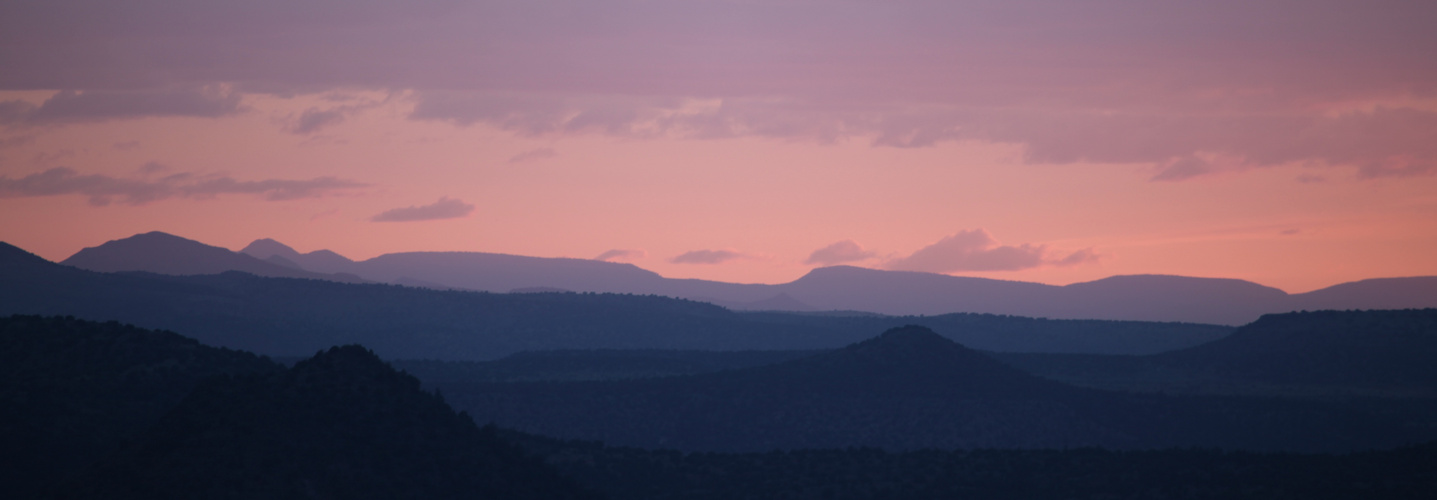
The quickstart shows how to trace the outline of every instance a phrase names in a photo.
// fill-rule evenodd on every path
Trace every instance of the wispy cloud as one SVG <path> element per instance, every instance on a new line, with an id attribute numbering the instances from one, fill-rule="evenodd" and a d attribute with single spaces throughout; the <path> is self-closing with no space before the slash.
<path id="1" fill-rule="evenodd" d="M 427 205 L 413 206 L 391 209 L 376 215 L 370 219 L 375 222 L 402 222 L 423 221 L 462 218 L 473 212 L 476 207 L 461 200 L 442 196 L 437 202 Z"/>
<path id="2" fill-rule="evenodd" d="M 151 179 L 146 176 L 125 178 L 99 174 L 82 174 L 70 168 L 59 167 L 17 178 L 0 175 L 0 196 L 9 198 L 72 195 L 86 196 L 92 206 L 106 206 L 117 200 L 125 205 L 141 205 L 156 201 L 174 198 L 207 199 L 221 195 L 238 194 L 258 195 L 265 199 L 274 201 L 318 197 L 337 191 L 365 187 L 364 183 L 332 177 L 320 177 L 309 179 L 284 179 L 238 180 L 228 176 L 182 172 Z"/>
<path id="3" fill-rule="evenodd" d="M 962 231 L 944 238 L 907 256 L 888 261 L 885 266 L 889 269 L 941 273 L 964 271 L 1015 271 L 1049 265 L 1064 267 L 1097 262 L 1101 257 L 1091 248 L 1079 250 L 1057 259 L 1051 259 L 1046 245 L 1002 245 L 982 228 Z"/>
<path id="4" fill-rule="evenodd" d="M 310 135 L 339 124 L 364 111 L 380 105 L 384 101 L 352 96 L 330 95 L 329 100 L 350 101 L 361 101 L 357 103 L 323 108 L 317 107 L 310 107 L 290 119 L 285 131 L 299 135 Z"/>
<path id="5" fill-rule="evenodd" d="M 287 128 L 289 132 L 300 135 L 308 135 L 318 131 L 323 128 L 340 123 L 348 116 L 349 112 L 346 108 L 334 108 L 328 109 L 308 108 Z"/>
<path id="6" fill-rule="evenodd" d="M 558 154 L 554 148 L 539 148 L 522 152 L 515 155 L 508 159 L 507 163 L 514 164 L 554 157 Z"/>
<path id="7" fill-rule="evenodd" d="M 753 256 L 745 253 L 732 250 L 711 250 L 705 249 L 686 252 L 670 259 L 670 263 L 683 264 L 719 264 L 733 260 L 753 258 Z"/>
<path id="8" fill-rule="evenodd" d="M 864 249 L 858 244 L 851 240 L 844 240 L 816 250 L 809 256 L 805 263 L 811 265 L 834 265 L 865 260 L 874 257 L 876 253 Z"/>
<path id="9" fill-rule="evenodd" d="M 100 121 L 152 117 L 194 117 L 213 118 L 237 114 L 240 110 L 241 94 L 230 89 L 219 87 L 208 88 L 152 89 L 128 91 L 108 90 L 80 91 L 68 90 L 57 93 L 38 106 L 25 101 L 12 101 L 0 102 L 0 123 L 27 124 L 45 124 Z"/>
<path id="10" fill-rule="evenodd" d="M 640 249 L 611 249 L 600 254 L 593 260 L 606 261 L 627 261 L 645 258 L 647 257 L 647 251 Z"/>
<path id="11" fill-rule="evenodd" d="M 660 7 L 626 0 L 533 0 L 520 7 L 444 0 L 350 2 L 317 0 L 304 16 L 284 2 L 246 2 L 195 10 L 187 0 L 111 3 L 58 0 L 46 2 L 0 2 L 8 46 L 28 48 L 5 57 L 0 89 L 70 89 L 39 105 L 23 101 L 0 102 L 0 123 L 57 123 L 155 116 L 222 116 L 239 113 L 239 94 L 220 87 L 194 88 L 194 82 L 238 82 L 243 91 L 286 96 L 353 88 L 413 90 L 412 118 L 466 126 L 480 124 L 524 135 L 595 133 L 635 137 L 765 137 L 826 142 L 850 137 L 892 147 L 924 147 L 957 140 L 1021 145 L 1032 163 L 1139 163 L 1156 167 L 1155 181 L 1184 181 L 1224 170 L 1307 162 L 1356 168 L 1361 178 L 1437 174 L 1437 113 L 1430 101 L 1437 83 L 1431 64 L 1431 31 L 1437 12 L 1430 2 L 1384 2 L 1382 8 L 1359 9 L 1348 0 L 1312 0 L 1299 9 L 1253 1 L 1102 3 L 1077 7 L 1063 1 L 851 2 L 814 16 L 810 2 L 680 2 Z M 344 120 L 343 109 L 322 107 L 301 112 L 289 130 L 307 135 Z M 1204 155 L 1219 155 L 1237 162 L 1199 164 Z M 1371 102 L 1345 112 L 1333 113 L 1335 105 Z"/>
<path id="12" fill-rule="evenodd" d="M 1064 257 L 1051 262 L 1052 266 L 1065 267 L 1098 262 L 1102 259 L 1101 255 L 1097 253 L 1091 248 L 1088 248 L 1075 251 Z"/>

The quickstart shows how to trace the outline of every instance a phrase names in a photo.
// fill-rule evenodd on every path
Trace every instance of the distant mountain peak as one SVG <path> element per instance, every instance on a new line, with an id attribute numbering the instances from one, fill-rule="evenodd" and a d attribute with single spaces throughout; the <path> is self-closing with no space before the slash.
<path id="1" fill-rule="evenodd" d="M 218 274 L 229 271 L 239 271 L 260 276 L 320 279 L 361 282 L 358 278 L 319 273 L 262 260 L 250 255 L 157 231 L 153 231 L 107 242 L 98 246 L 85 248 L 59 263 L 65 265 L 98 272 L 121 272 L 138 271 L 174 275 L 203 275 Z"/>
<path id="2" fill-rule="evenodd" d="M 300 255 L 297 251 L 290 247 L 273 239 L 267 238 L 255 240 L 238 252 L 262 259 L 267 259 L 273 256 L 278 255 L 292 261 L 294 256 Z"/>
<path id="3" fill-rule="evenodd" d="M 866 342 L 901 343 L 905 345 L 928 346 L 950 346 L 958 344 L 942 336 L 925 326 L 911 324 L 893 328 Z"/>
<path id="4" fill-rule="evenodd" d="M 960 361 L 961 358 L 984 357 L 980 353 L 942 336 L 927 327 L 918 325 L 908 325 L 890 329 L 875 337 L 847 346 L 843 350 L 857 356 L 887 363 L 891 362 L 900 364 L 911 363 Z"/>
<path id="5" fill-rule="evenodd" d="M 356 381 L 383 382 L 418 388 L 419 381 L 408 375 L 398 372 L 369 349 L 357 344 L 330 347 L 328 350 L 320 351 L 313 357 L 296 363 L 290 371 L 290 375 L 311 385 L 321 386 L 327 383 L 350 383 Z"/>

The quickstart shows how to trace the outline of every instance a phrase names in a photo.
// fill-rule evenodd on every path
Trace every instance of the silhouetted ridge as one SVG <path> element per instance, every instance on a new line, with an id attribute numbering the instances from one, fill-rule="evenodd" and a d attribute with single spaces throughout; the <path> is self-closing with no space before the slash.
<path id="1" fill-rule="evenodd" d="M 1230 336 L 1208 344 L 1154 356 L 1158 362 L 1217 375 L 1280 383 L 1365 385 L 1388 387 L 1437 388 L 1437 364 L 1431 361 L 1437 353 L 1437 309 L 1377 311 L 1321 311 L 1263 315 L 1258 321 L 1242 327 Z"/>
<path id="2" fill-rule="evenodd" d="M 64 317 L 16 316 L 0 317 L 0 463 L 9 464 L 0 468 L 0 498 L 37 498 L 41 489 L 71 482 L 94 461 L 106 458 L 125 441 L 135 438 L 178 403 L 206 378 L 224 374 L 246 374 L 281 371 L 283 367 L 249 353 L 209 347 L 171 332 L 148 330 L 115 322 L 93 322 Z"/>
<path id="3" fill-rule="evenodd" d="M 49 261 L 18 247 L 5 242 L 0 242 L 0 265 L 5 267 L 14 266 L 37 265 L 51 264 Z"/>

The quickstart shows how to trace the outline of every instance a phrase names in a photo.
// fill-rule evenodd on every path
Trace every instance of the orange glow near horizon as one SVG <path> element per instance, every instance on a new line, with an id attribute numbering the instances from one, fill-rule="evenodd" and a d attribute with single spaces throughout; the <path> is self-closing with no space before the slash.
<path id="1" fill-rule="evenodd" d="M 13 179 L 60 166 L 116 178 L 149 179 L 179 173 L 231 176 L 237 180 L 339 178 L 366 184 L 316 197 L 272 201 L 253 194 L 219 194 L 93 206 L 78 194 L 0 199 L 0 238 L 55 261 L 105 241 L 155 229 L 237 250 L 256 238 L 274 238 L 303 251 L 330 249 L 357 260 L 400 251 L 479 251 L 551 257 L 593 258 L 610 249 L 642 249 L 648 256 L 628 261 L 670 277 L 769 283 L 792 281 L 816 266 L 803 263 L 811 252 L 837 241 L 852 240 L 874 255 L 850 264 L 876 268 L 963 230 L 984 229 L 1003 245 L 1043 245 L 1050 260 L 1087 248 L 1098 254 L 1095 262 L 1004 271 L 955 271 L 950 274 L 1063 284 L 1123 274 L 1164 274 L 1240 278 L 1298 293 L 1367 277 L 1437 275 L 1437 177 L 1359 179 L 1349 170 L 1291 165 L 1228 172 L 1182 182 L 1149 182 L 1152 166 L 1128 164 L 1023 164 L 1020 146 L 974 142 L 946 143 L 927 148 L 885 148 L 855 139 L 827 143 L 751 138 L 706 139 L 618 138 L 596 135 L 526 138 L 478 125 L 468 127 L 406 122 L 403 103 L 390 103 L 314 137 L 288 135 L 272 124 L 305 104 L 285 99 L 248 99 L 249 112 L 226 120 L 158 118 L 70 126 L 39 131 L 30 142 L 4 150 L 5 159 L 35 159 L 29 167 L 4 172 Z M 457 219 L 394 223 L 368 220 L 387 209 L 428 204 L 448 196 L 475 205 L 473 213 Z M 673 256 L 700 249 L 733 251 L 743 256 L 717 264 L 675 264 Z M 150 163 L 161 165 L 155 172 L 140 172 Z"/>

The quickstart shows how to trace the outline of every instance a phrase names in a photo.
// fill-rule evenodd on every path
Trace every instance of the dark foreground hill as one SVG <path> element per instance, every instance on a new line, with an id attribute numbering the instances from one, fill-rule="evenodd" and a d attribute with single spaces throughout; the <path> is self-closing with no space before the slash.
<path id="1" fill-rule="evenodd" d="M 1204 345 L 1147 356 L 1117 356 L 996 353 L 996 357 L 1032 373 L 1057 380 L 1087 386 L 1150 392 L 1193 392 L 1301 396 L 1389 396 L 1437 398 L 1437 314 L 1437 309 L 1377 311 L 1320 311 L 1267 315 L 1224 338 Z"/>
<path id="2" fill-rule="evenodd" d="M 698 451 L 730 451 L 867 446 L 898 450 L 929 448 L 1063 448 L 1085 446 L 1131 449 L 1192 446 L 1255 450 L 1333 451 L 1391 447 L 1437 437 L 1433 405 L 1426 402 L 1378 402 L 1349 406 L 1324 403 L 1231 398 L 1139 396 L 1075 388 L 1034 377 L 939 336 L 924 327 L 904 327 L 848 347 L 774 365 L 689 376 L 618 381 L 505 383 L 435 383 L 457 407 L 470 412 L 477 420 L 544 435 L 602 441 L 618 445 Z"/>
<path id="3" fill-rule="evenodd" d="M 244 349 L 272 356 L 302 356 L 333 345 L 362 343 L 389 359 L 484 360 L 526 350 L 581 349 L 694 349 L 713 350 L 834 348 L 869 336 L 905 318 L 848 319 L 819 316 L 743 315 L 709 304 L 656 296 L 556 293 L 500 294 L 422 289 L 391 285 L 338 283 L 323 280 L 266 278 L 235 272 L 203 276 L 171 276 L 141 273 L 97 273 L 54 264 L 14 247 L 0 243 L 0 314 L 68 314 L 96 320 L 114 319 L 147 327 L 181 331 L 211 345 Z M 1054 350 L 1089 352 L 1148 352 L 1196 344 L 1227 334 L 1228 328 L 1203 325 L 1093 321 L 1046 321 L 979 315 L 955 315 L 937 327 L 946 334 L 982 346 L 985 340 L 996 346 L 1026 346 L 1025 350 Z"/>
<path id="4" fill-rule="evenodd" d="M 898 453 L 859 448 L 732 454 L 647 450 L 561 440 L 479 427 L 359 346 L 331 348 L 286 370 L 253 355 L 206 347 L 172 333 L 63 318 L 12 317 L 0 320 L 4 442 L 0 452 L 6 477 L 0 488 L 4 498 L 593 498 L 582 486 L 614 499 L 1059 498 L 1321 499 L 1326 498 L 1427 499 L 1437 493 L 1437 449 L 1432 444 L 1347 455 L 1254 454 L 1192 449 L 1123 452 L 1088 449 L 1050 450 L 928 450 Z M 856 385 L 854 392 L 869 399 L 879 391 L 903 391 L 904 373 L 962 377 L 962 391 L 1047 391 L 1058 385 L 1005 371 L 920 329 L 907 329 L 806 364 L 816 377 L 832 366 L 857 367 L 862 379 L 835 380 L 829 391 Z M 89 416 L 81 419 L 37 418 L 38 401 L 52 401 Z M 38 448 L 63 461 L 33 466 Z M 140 425 L 115 426 L 103 423 L 133 420 Z M 177 404 L 173 393 L 193 387 Z"/>
<path id="5" fill-rule="evenodd" d="M 6 467 L 0 467 L 0 481 L 15 498 L 33 497 L 39 487 L 58 484 L 137 435 L 172 408 L 202 380 L 215 375 L 278 372 L 282 367 L 251 354 L 208 347 L 173 333 L 145 330 L 114 322 L 98 323 L 59 317 L 50 318 L 19 316 L 0 318 L 0 449 L 4 449 Z"/>
<path id="6" fill-rule="evenodd" d="M 299 363 L 284 373 L 212 380 L 198 388 L 140 438 L 139 442 L 118 454 L 89 478 L 84 492 L 102 498 L 407 498 L 478 498 L 537 499 L 595 498 L 550 468 L 497 437 L 493 428 L 479 429 L 468 416 L 453 411 L 438 396 L 421 391 L 417 379 L 394 371 L 364 347 L 336 347 Z"/>
<path id="7" fill-rule="evenodd" d="M 0 319 L 0 457 L 0 497 L 21 498 L 589 498 L 569 482 L 448 407 L 438 396 L 421 391 L 417 380 L 392 370 L 367 350 L 354 346 L 330 349 L 288 370 L 251 354 L 208 347 L 173 333 L 150 331 L 116 323 L 94 323 L 71 318 L 18 316 Z"/>

